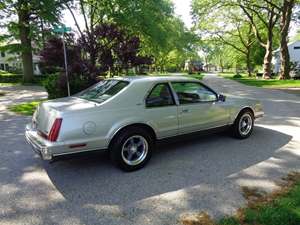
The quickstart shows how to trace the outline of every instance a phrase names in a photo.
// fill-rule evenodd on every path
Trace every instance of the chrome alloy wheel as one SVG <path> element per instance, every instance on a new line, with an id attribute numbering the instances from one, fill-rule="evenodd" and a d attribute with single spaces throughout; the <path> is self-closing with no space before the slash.
<path id="1" fill-rule="evenodd" d="M 121 152 L 123 161 L 127 164 L 132 166 L 137 165 L 144 161 L 148 153 L 148 143 L 146 139 L 142 136 L 138 135 L 134 135 L 134 136 L 129 137 L 124 143 L 122 147 L 122 151 Z"/>
<path id="2" fill-rule="evenodd" d="M 253 124 L 253 120 L 250 114 L 249 113 L 245 113 L 245 114 L 241 116 L 239 123 L 239 130 L 240 134 L 244 136 L 249 135 L 247 134 L 251 131 Z"/>

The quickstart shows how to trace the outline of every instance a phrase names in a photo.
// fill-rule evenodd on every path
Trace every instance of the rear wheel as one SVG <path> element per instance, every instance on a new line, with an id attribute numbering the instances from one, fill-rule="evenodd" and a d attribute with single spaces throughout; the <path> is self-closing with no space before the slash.
<path id="1" fill-rule="evenodd" d="M 141 168 L 145 166 L 150 159 L 152 154 L 153 145 L 154 141 L 150 134 L 144 129 L 137 127 L 132 127 L 132 128 L 121 131 L 112 141 L 110 148 L 110 157 L 114 164 L 120 168 L 125 171 L 133 171 Z"/>
<path id="2" fill-rule="evenodd" d="M 242 110 L 236 119 L 232 127 L 232 132 L 234 137 L 241 139 L 243 139 L 248 138 L 251 134 L 253 130 L 254 124 L 254 116 L 251 110 Z"/>

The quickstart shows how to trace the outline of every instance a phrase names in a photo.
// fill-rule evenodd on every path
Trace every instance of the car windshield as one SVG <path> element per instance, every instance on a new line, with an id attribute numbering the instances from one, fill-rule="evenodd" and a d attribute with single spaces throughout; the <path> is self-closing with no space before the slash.
<path id="1" fill-rule="evenodd" d="M 105 101 L 115 95 L 119 92 L 125 87 L 129 84 L 129 82 L 116 80 L 105 80 L 101 81 L 95 85 L 81 92 L 74 96 L 87 100 L 97 102 L 97 103 L 101 103 Z"/>

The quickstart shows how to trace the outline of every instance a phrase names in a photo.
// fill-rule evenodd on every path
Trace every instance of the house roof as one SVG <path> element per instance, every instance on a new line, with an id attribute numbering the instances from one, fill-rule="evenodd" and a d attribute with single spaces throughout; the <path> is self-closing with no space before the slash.
<path id="1" fill-rule="evenodd" d="M 288 47 L 297 43 L 298 44 L 300 45 L 300 40 L 298 40 L 288 43 Z M 281 51 L 280 50 L 280 48 L 277 48 L 277 49 L 272 52 L 274 53 Z"/>

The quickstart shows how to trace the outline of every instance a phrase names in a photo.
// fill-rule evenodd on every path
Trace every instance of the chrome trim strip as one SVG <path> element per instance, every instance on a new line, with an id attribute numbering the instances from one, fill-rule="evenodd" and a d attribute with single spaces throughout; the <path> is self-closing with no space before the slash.
<path id="1" fill-rule="evenodd" d="M 164 139 L 171 138 L 179 136 L 191 134 L 199 132 L 209 131 L 212 130 L 225 127 L 233 125 L 233 123 L 229 123 L 224 125 L 208 128 L 208 129 L 199 130 L 191 132 L 182 133 L 175 135 L 168 136 L 160 138 L 157 138 L 157 140 L 162 140 Z"/>
<path id="2" fill-rule="evenodd" d="M 105 151 L 108 149 L 101 149 L 95 148 L 97 149 L 87 149 L 78 151 L 74 151 L 66 152 L 55 154 L 51 155 L 54 157 L 60 156 L 69 155 L 80 153 L 92 151 Z"/>

